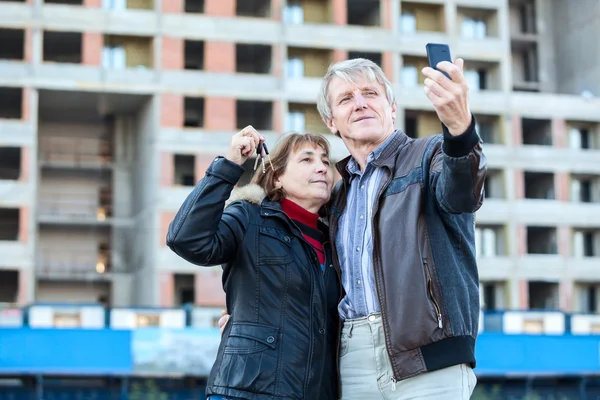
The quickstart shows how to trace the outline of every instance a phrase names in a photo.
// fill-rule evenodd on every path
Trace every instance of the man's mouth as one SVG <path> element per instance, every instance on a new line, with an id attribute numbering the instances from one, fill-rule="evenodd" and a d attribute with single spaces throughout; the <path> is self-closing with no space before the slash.
<path id="1" fill-rule="evenodd" d="M 362 116 L 358 118 L 354 121 L 357 122 L 358 122 L 369 119 L 372 119 L 372 117 L 368 116 Z"/>

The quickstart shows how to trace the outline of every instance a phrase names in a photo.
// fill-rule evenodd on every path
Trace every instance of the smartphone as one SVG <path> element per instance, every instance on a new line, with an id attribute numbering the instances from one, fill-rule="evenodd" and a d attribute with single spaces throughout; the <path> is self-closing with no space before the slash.
<path id="1" fill-rule="evenodd" d="M 428 43 L 426 46 L 427 55 L 429 66 L 441 72 L 451 80 L 449 74 L 436 68 L 437 64 L 442 61 L 446 61 L 453 62 L 451 57 L 449 45 L 445 44 L 433 43 Z"/>

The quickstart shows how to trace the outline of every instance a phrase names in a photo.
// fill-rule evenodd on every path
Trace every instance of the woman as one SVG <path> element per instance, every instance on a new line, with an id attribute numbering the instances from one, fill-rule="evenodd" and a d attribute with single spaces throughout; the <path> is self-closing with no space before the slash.
<path id="1" fill-rule="evenodd" d="M 266 162 L 265 172 L 259 167 L 250 185 L 232 191 L 245 170 L 240 166 L 253 154 L 264 139 L 250 126 L 233 136 L 227 156 L 216 158 L 208 168 L 204 177 L 186 199 L 170 225 L 167 236 L 167 245 L 177 254 L 191 263 L 204 266 L 223 265 L 223 283 L 230 320 L 224 329 L 216 360 L 208 379 L 206 392 L 208 399 L 300 399 L 333 400 L 338 398 L 337 345 L 339 334 L 337 307 L 340 297 L 340 281 L 332 265 L 327 229 L 318 219 L 330 196 L 334 176 L 329 161 L 329 144 L 323 136 L 310 134 L 292 134 L 282 137 L 270 155 L 272 163 Z"/>

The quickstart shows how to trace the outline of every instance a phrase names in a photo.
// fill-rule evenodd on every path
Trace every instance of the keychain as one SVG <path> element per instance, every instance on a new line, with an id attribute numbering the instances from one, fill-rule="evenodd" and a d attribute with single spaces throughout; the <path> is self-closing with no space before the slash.
<path id="1" fill-rule="evenodd" d="M 264 158 L 262 154 L 263 150 L 267 157 L 273 171 L 274 171 L 274 167 L 273 167 L 269 153 L 265 142 L 260 142 L 257 148 L 257 152 L 256 153 L 257 155 L 254 167 L 255 171 L 258 165 L 259 159 L 261 160 L 263 173 L 266 173 L 266 170 Z"/>

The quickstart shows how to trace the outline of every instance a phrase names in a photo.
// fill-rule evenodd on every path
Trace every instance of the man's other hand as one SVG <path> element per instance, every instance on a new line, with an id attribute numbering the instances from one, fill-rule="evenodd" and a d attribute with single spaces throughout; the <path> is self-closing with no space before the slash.
<path id="1" fill-rule="evenodd" d="M 228 310 L 222 310 L 222 316 L 219 320 L 218 323 L 218 327 L 219 325 L 221 335 L 222 335 L 225 327 L 229 320 L 230 316 L 227 311 Z"/>

